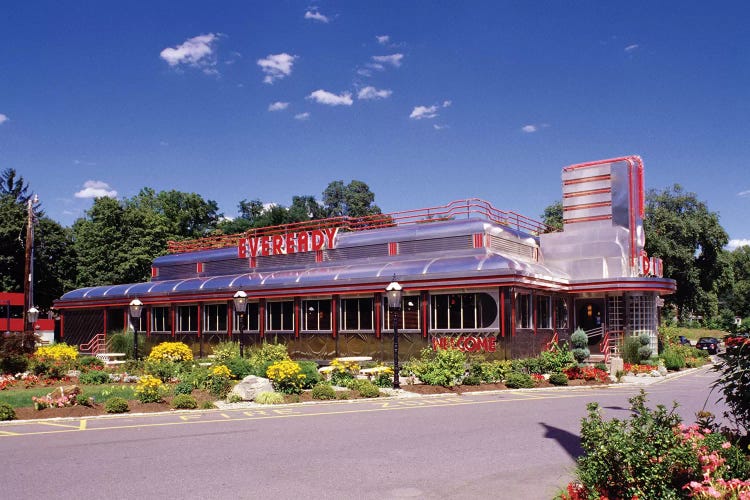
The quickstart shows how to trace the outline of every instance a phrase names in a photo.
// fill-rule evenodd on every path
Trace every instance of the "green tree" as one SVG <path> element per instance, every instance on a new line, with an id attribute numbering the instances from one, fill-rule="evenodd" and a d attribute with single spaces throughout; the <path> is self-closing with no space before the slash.
<path id="1" fill-rule="evenodd" d="M 732 313 L 733 316 L 739 316 L 744 318 L 750 316 L 750 246 L 741 246 L 731 252 L 727 252 L 733 275 L 733 281 L 731 289 L 726 292 L 722 297 L 726 305 Z"/>
<path id="2" fill-rule="evenodd" d="M 13 195 L 7 194 L 0 196 L 0 291 L 22 291 L 22 279 L 24 272 L 25 232 L 26 212 L 22 203 L 18 203 Z"/>
<path id="3" fill-rule="evenodd" d="M 558 200 L 546 207 L 542 215 L 542 222 L 554 230 L 563 230 L 563 206 L 562 202 Z"/>
<path id="4" fill-rule="evenodd" d="M 337 180 L 330 183 L 323 192 L 323 206 L 326 217 L 344 216 L 357 217 L 364 217 L 370 215 L 381 214 L 381 209 L 374 202 L 375 196 L 372 192 L 367 184 L 361 181 L 353 180 L 346 186 L 342 180 Z"/>
<path id="5" fill-rule="evenodd" d="M 646 239 L 646 249 L 649 254 L 664 259 L 664 275 L 677 281 L 677 293 L 667 297 L 667 301 L 677 306 L 680 316 L 684 318 L 692 312 L 708 318 L 717 314 L 718 294 L 732 278 L 727 272 L 726 259 L 721 259 L 722 249 L 728 241 L 727 234 L 720 224 L 718 214 L 711 212 L 703 202 L 699 201 L 694 193 L 685 192 L 679 184 L 661 191 L 650 190 L 647 196 L 646 213 L 644 224 Z"/>
<path id="6" fill-rule="evenodd" d="M 17 172 L 12 168 L 6 168 L 0 174 L 0 196 L 10 196 L 17 203 L 23 205 L 29 200 L 30 196 L 28 193 L 28 185 L 24 180 L 22 176 L 17 176 Z"/>

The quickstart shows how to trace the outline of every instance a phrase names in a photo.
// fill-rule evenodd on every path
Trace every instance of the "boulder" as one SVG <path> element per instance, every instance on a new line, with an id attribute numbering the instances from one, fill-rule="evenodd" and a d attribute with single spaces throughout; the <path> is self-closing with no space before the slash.
<path id="1" fill-rule="evenodd" d="M 245 401 L 253 401 L 261 392 L 273 392 L 274 390 L 270 380 L 265 378 L 250 375 L 245 378 L 234 386 L 230 394 L 235 394 Z"/>

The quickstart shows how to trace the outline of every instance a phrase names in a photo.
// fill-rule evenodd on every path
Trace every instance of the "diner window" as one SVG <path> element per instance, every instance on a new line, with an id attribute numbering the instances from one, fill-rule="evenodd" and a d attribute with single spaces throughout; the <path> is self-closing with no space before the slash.
<path id="1" fill-rule="evenodd" d="M 341 322 L 342 330 L 349 331 L 373 331 L 373 298 L 341 298 Z"/>
<path id="2" fill-rule="evenodd" d="M 398 326 L 400 330 L 412 330 L 419 331 L 421 328 L 421 298 L 417 295 L 412 296 L 402 296 L 402 306 L 399 312 L 395 313 L 399 316 L 399 322 Z M 387 298 L 383 297 L 383 330 L 393 330 L 393 311 L 389 309 Z"/>
<path id="3" fill-rule="evenodd" d="M 267 302 L 266 307 L 266 325 L 268 331 L 294 331 L 294 301 L 280 301 L 278 302 Z"/>
<path id="4" fill-rule="evenodd" d="M 537 328 L 542 329 L 552 329 L 551 304 L 551 297 L 542 295 L 538 295 L 536 298 L 537 314 Z"/>
<path id="5" fill-rule="evenodd" d="M 566 299 L 559 297 L 555 299 L 555 321 L 557 329 L 565 329 L 569 328 L 568 307 Z"/>
<path id="6" fill-rule="evenodd" d="M 249 302 L 246 306 L 246 314 L 242 326 L 240 323 L 240 317 L 235 311 L 233 318 L 234 331 L 239 332 L 241 327 L 245 331 L 259 331 L 259 302 Z"/>
<path id="7" fill-rule="evenodd" d="M 432 317 L 432 328 L 438 330 L 467 330 L 492 328 L 496 326 L 498 315 L 497 298 L 487 293 L 465 293 L 461 294 L 431 295 Z"/>
<path id="8" fill-rule="evenodd" d="M 151 307 L 151 333 L 171 333 L 171 315 L 169 307 Z"/>
<path id="9" fill-rule="evenodd" d="M 532 295 L 529 293 L 517 293 L 516 298 L 516 327 L 520 329 L 529 329 L 533 328 Z"/>
<path id="10" fill-rule="evenodd" d="M 331 331 L 331 299 L 324 299 L 320 300 L 302 300 L 302 307 L 304 322 L 302 329 L 305 331 Z"/>
<path id="11" fill-rule="evenodd" d="M 203 323 L 204 331 L 209 332 L 227 332 L 227 303 L 223 304 L 207 304 L 203 306 Z"/>
<path id="12" fill-rule="evenodd" d="M 176 317 L 177 322 L 176 329 L 179 332 L 198 332 L 198 305 L 192 305 L 190 306 L 178 306 Z"/>

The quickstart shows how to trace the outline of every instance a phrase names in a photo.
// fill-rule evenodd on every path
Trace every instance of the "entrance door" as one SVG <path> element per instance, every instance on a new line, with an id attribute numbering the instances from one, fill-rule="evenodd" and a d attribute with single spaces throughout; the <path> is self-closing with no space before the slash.
<path id="1" fill-rule="evenodd" d="M 603 337 L 604 327 L 604 303 L 603 299 L 580 299 L 575 301 L 576 307 L 576 327 L 584 330 L 589 336 L 589 345 L 591 346 L 600 343 Z"/>

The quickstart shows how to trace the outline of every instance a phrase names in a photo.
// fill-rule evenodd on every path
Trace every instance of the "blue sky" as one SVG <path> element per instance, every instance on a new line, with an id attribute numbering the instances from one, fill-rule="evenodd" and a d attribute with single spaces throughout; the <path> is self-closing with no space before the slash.
<path id="1" fill-rule="evenodd" d="M 645 160 L 647 188 L 661 189 L 678 182 L 716 211 L 734 244 L 750 244 L 750 122 L 750 7 L 744 2 L 379 1 L 375 2 L 319 1 L 126 2 L 57 0 L 4 3 L 0 38 L 0 169 L 14 167 L 39 195 L 46 213 L 66 226 L 85 213 L 95 195 L 133 197 L 142 187 L 193 192 L 216 201 L 227 216 L 235 216 L 240 199 L 256 199 L 288 206 L 294 194 L 319 195 L 330 181 L 358 179 L 369 184 L 384 212 L 438 205 L 457 199 L 479 196 L 499 208 L 538 218 L 546 206 L 560 197 L 560 172 L 564 165 L 637 153 Z"/>

